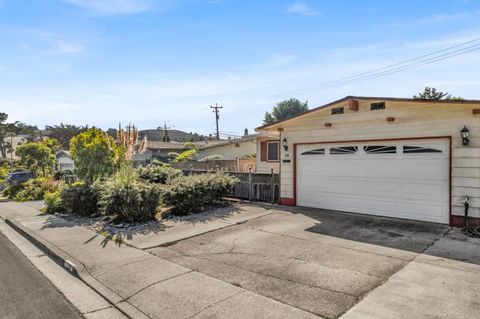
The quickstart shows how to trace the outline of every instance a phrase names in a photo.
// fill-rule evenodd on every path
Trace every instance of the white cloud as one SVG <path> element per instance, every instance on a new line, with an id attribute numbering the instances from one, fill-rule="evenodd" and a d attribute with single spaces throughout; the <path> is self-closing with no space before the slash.
<path id="1" fill-rule="evenodd" d="M 60 40 L 57 44 L 58 53 L 59 52 L 68 54 L 79 53 L 85 50 L 84 46 L 72 43 L 61 41 Z"/>
<path id="2" fill-rule="evenodd" d="M 319 12 L 310 7 L 306 2 L 301 1 L 297 1 L 293 3 L 286 9 L 287 14 L 288 13 L 299 14 L 305 16 L 315 16 L 319 15 Z"/>
<path id="3" fill-rule="evenodd" d="M 296 55 L 284 54 L 275 54 L 271 56 L 270 56 L 265 64 L 265 66 L 269 68 L 272 67 L 279 67 L 287 65 L 294 61 L 297 57 Z"/>
<path id="4" fill-rule="evenodd" d="M 100 14 L 131 14 L 146 11 L 150 9 L 150 7 L 146 1 L 142 0 L 65 0 L 65 1 L 74 5 L 86 8 Z"/>
<path id="5" fill-rule="evenodd" d="M 133 74 L 129 77 L 112 77 L 108 79 L 90 78 L 71 82 L 48 84 L 36 89 L 21 86 L 16 89 L 1 88 L 0 105 L 10 115 L 11 120 L 20 120 L 40 126 L 62 122 L 95 125 L 103 128 L 114 127 L 119 121 L 130 122 L 143 129 L 156 127 L 168 120 L 175 128 L 207 134 L 213 132 L 215 121 L 209 106 L 217 102 L 223 106 L 220 125 L 222 130 L 240 132 L 246 127 L 250 129 L 260 125 L 265 111 L 270 110 L 275 103 L 285 98 L 295 97 L 303 101 L 308 100 L 311 108 L 350 95 L 410 97 L 428 85 L 464 98 L 478 98 L 480 56 L 473 53 L 379 78 L 325 88 L 319 84 L 379 68 L 402 60 L 408 57 L 415 57 L 432 51 L 422 47 L 412 47 L 410 43 L 395 42 L 395 46 L 390 43 L 373 44 L 326 51 L 311 59 L 303 55 L 295 61 L 293 55 L 281 54 L 273 55 L 262 63 L 247 65 L 240 71 L 233 73 L 214 71 L 200 74 L 178 72 L 159 74 L 153 70 L 147 74 Z M 479 32 L 475 29 L 438 38 L 428 38 L 434 45 L 462 37 L 472 37 Z M 287 66 L 266 68 L 267 63 Z"/>
<path id="6" fill-rule="evenodd" d="M 473 18 L 480 15 L 480 11 L 475 11 L 471 12 L 447 13 L 449 14 L 442 13 L 436 14 L 411 21 L 401 22 L 395 23 L 394 26 L 412 26 L 429 25 L 459 21 Z"/>

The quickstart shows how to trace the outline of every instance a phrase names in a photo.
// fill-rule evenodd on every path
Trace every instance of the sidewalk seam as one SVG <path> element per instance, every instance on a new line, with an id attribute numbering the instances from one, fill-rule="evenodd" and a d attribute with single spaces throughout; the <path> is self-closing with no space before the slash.
<path id="1" fill-rule="evenodd" d="M 159 283 L 185 275 L 195 271 L 192 269 L 190 269 L 190 270 L 184 273 L 179 274 L 171 277 L 160 280 L 150 284 L 140 289 L 131 295 L 127 297 L 123 300 L 121 301 L 127 301 L 131 298 L 143 291 Z M 159 258 L 158 256 L 157 258 Z"/>

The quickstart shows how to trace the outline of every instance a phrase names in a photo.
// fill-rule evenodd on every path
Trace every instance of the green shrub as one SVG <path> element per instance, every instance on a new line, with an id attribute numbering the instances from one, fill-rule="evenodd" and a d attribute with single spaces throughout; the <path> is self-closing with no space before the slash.
<path id="1" fill-rule="evenodd" d="M 40 200 L 44 198 L 45 193 L 50 192 L 54 192 L 60 189 L 62 183 L 48 178 L 42 177 L 38 177 L 40 178 L 31 179 L 21 184 L 12 185 L 5 190 L 3 193 L 11 199 L 18 201 L 22 201 Z"/>
<path id="2" fill-rule="evenodd" d="M 183 176 L 171 181 L 165 189 L 163 196 L 163 203 L 167 206 L 171 206 L 173 214 L 187 214 L 201 211 L 222 201 L 222 198 L 230 193 L 233 187 L 239 180 L 234 177 L 221 172 L 207 174 Z"/>
<path id="3" fill-rule="evenodd" d="M 3 191 L 3 195 L 9 198 L 10 199 L 14 199 L 14 201 L 16 197 L 18 192 L 21 190 L 22 190 L 22 184 L 19 184 L 17 183 L 6 187 Z"/>
<path id="4" fill-rule="evenodd" d="M 90 185 L 83 182 L 77 182 L 64 188 L 61 195 L 62 204 L 64 209 L 66 213 L 87 216 L 98 212 L 97 197 L 96 193 Z"/>
<path id="5" fill-rule="evenodd" d="M 64 211 L 63 203 L 62 198 L 62 190 L 56 190 L 58 191 L 50 192 L 46 192 L 44 196 L 45 208 L 45 212 L 49 214 L 59 213 Z"/>
<path id="6" fill-rule="evenodd" d="M 139 178 L 153 183 L 164 184 L 168 183 L 172 179 L 179 177 L 183 175 L 182 171 L 168 166 L 151 165 L 139 168 L 138 171 Z"/>
<path id="7" fill-rule="evenodd" d="M 198 152 L 197 149 L 189 149 L 191 150 L 187 150 L 178 155 L 173 161 L 174 163 L 181 162 L 186 162 L 194 160 L 198 156 Z"/>
<path id="8" fill-rule="evenodd" d="M 0 185 L 6 184 L 5 183 L 8 173 L 8 166 L 0 166 Z"/>
<path id="9" fill-rule="evenodd" d="M 99 205 L 101 212 L 107 215 L 115 216 L 117 220 L 128 222 L 142 222 L 154 219 L 161 199 L 161 186 L 140 180 L 132 169 L 122 169 L 111 177 L 105 180 L 95 182 L 95 188 L 99 197 Z"/>

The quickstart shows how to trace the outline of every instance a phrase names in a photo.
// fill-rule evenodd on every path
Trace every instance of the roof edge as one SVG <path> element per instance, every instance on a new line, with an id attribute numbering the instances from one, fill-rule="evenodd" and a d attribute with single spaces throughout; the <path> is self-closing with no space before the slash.
<path id="1" fill-rule="evenodd" d="M 372 100 L 395 101 L 413 102 L 420 103 L 433 103 L 456 104 L 480 104 L 480 100 L 444 100 L 422 99 L 406 98 L 384 97 L 378 97 L 356 96 L 352 96 L 350 95 L 345 97 L 314 108 L 307 111 L 301 114 L 269 124 L 260 126 L 254 129 L 256 131 L 266 129 L 284 122 L 304 116 L 311 113 L 318 111 L 333 105 L 346 101 L 350 99 L 363 100 Z"/>

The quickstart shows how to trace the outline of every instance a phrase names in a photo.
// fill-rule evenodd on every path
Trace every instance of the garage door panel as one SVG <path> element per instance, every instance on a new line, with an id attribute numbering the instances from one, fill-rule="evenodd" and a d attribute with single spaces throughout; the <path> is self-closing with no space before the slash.
<path id="1" fill-rule="evenodd" d="M 427 201 L 423 202 L 402 202 L 400 205 L 397 201 L 385 200 L 372 197 L 368 198 L 369 197 L 347 197 L 335 195 L 331 195 L 329 198 L 322 202 L 322 208 L 327 209 L 349 212 L 361 213 L 365 214 L 386 216 L 390 217 L 414 219 L 435 222 L 439 222 L 438 219 L 439 212 L 443 215 L 448 215 L 448 211 L 443 205 L 436 202 Z M 318 202 L 305 200 L 301 206 L 316 207 L 317 203 Z"/>
<path id="2" fill-rule="evenodd" d="M 444 159 L 420 160 L 413 159 L 407 162 L 401 159 L 387 160 L 374 159 L 376 160 L 362 159 L 358 158 L 353 166 L 351 160 L 308 160 L 299 159 L 303 165 L 298 167 L 298 176 L 306 175 L 311 176 L 319 176 L 356 177 L 373 177 L 382 178 L 388 180 L 392 178 L 417 178 L 419 170 L 426 179 L 428 179 L 444 181 L 448 179 L 448 162 Z M 411 166 L 416 166 L 417 170 L 411 170 Z M 316 168 L 313 171 L 312 167 Z"/>
<path id="3" fill-rule="evenodd" d="M 355 197 L 368 197 L 375 201 L 387 198 L 393 201 L 406 200 L 412 200 L 432 202 L 438 202 L 443 204 L 445 199 L 449 194 L 442 185 L 419 185 L 412 183 L 411 184 L 395 185 L 384 183 L 365 183 L 360 188 L 358 184 L 352 182 L 346 183 L 340 187 L 337 185 L 333 189 L 327 182 L 322 186 L 317 186 L 313 180 L 301 185 L 309 189 L 298 194 L 298 199 L 300 203 L 303 198 L 323 196 L 321 199 L 316 199 L 316 201 L 324 201 L 323 197 L 326 197 L 338 194 L 342 194 L 342 198 Z"/>
<path id="4" fill-rule="evenodd" d="M 447 141 L 402 141 L 383 145 L 392 145 L 396 147 L 397 153 L 381 154 L 371 154 L 366 152 L 362 144 L 349 143 L 348 146 L 356 146 L 358 151 L 352 154 L 330 155 L 328 149 L 345 145 L 319 145 L 298 146 L 297 151 L 297 205 L 361 213 L 422 220 L 436 222 L 447 223 L 449 212 L 449 154 Z M 408 145 L 410 150 L 414 147 L 432 148 L 436 153 L 402 153 L 403 145 Z M 301 155 L 309 150 L 322 148 L 326 150 L 325 154 Z"/>

